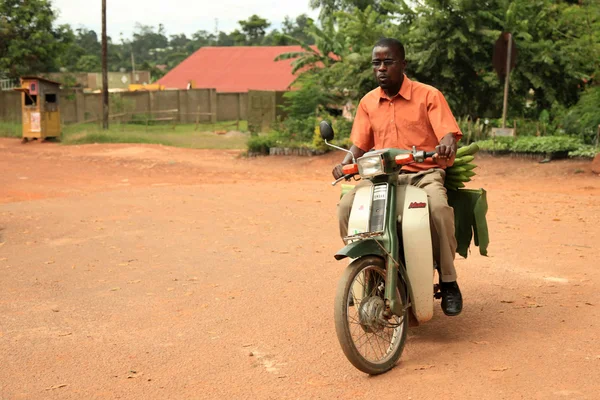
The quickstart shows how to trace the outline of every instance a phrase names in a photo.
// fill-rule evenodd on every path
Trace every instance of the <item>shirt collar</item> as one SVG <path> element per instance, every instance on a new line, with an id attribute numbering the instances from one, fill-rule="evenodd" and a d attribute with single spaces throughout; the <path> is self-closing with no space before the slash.
<path id="1" fill-rule="evenodd" d="M 400 96 L 406 100 L 410 101 L 411 100 L 412 90 L 412 82 L 404 73 L 404 77 L 402 85 L 399 92 L 394 98 L 398 97 L 399 96 Z M 390 100 L 394 99 L 390 99 L 384 91 L 383 89 L 379 88 L 380 94 L 380 98 Z"/>

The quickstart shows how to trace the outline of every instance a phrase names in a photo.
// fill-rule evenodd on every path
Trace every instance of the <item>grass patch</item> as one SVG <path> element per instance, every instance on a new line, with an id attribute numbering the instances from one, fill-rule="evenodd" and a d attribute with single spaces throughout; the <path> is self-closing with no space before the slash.
<path id="1" fill-rule="evenodd" d="M 169 124 L 152 125 L 148 126 L 142 125 L 113 123 L 107 131 L 102 130 L 96 123 L 90 124 L 68 125 L 63 128 L 61 143 L 65 145 L 75 145 L 99 143 L 124 143 L 157 144 L 187 148 L 206 149 L 245 149 L 250 135 L 242 130 L 247 128 L 246 121 L 240 121 L 240 130 L 237 131 L 237 122 L 232 122 L 220 122 L 213 124 L 201 124 L 196 131 L 196 124 L 179 124 L 174 127 Z M 0 137 L 22 137 L 21 124 L 9 123 L 0 123 Z M 236 131 L 222 135 L 214 133 L 216 131 Z"/>
<path id="2" fill-rule="evenodd" d="M 13 138 L 22 137 L 22 125 L 19 123 L 8 122 L 4 122 L 0 121 L 0 137 L 6 137 Z"/>

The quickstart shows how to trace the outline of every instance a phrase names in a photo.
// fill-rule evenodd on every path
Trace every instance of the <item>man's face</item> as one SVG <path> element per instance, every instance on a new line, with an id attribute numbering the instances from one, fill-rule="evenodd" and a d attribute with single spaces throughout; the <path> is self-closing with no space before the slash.
<path id="1" fill-rule="evenodd" d="M 400 89 L 406 64 L 405 60 L 401 58 L 398 50 L 385 46 L 378 46 L 373 49 L 372 60 L 373 68 L 376 78 L 380 86 L 384 90 L 389 90 L 396 91 Z"/>

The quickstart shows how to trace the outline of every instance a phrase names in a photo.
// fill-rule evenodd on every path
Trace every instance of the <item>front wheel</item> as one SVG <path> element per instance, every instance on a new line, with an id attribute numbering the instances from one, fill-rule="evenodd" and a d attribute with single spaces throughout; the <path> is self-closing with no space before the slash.
<path id="1" fill-rule="evenodd" d="M 358 369 L 368 374 L 375 375 L 386 372 L 395 366 L 402 353 L 407 333 L 407 296 L 403 285 L 400 281 L 396 290 L 404 310 L 403 315 L 384 317 L 386 270 L 384 261 L 381 257 L 368 256 L 356 260 L 347 267 L 339 282 L 336 295 L 334 310 L 336 333 L 343 351 L 350 362 Z"/>

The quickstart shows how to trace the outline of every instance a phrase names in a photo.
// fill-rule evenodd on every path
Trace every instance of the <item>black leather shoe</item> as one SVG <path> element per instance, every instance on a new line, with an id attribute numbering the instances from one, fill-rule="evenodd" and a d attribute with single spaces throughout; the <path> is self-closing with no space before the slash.
<path id="1" fill-rule="evenodd" d="M 441 286 L 442 300 L 441 306 L 443 311 L 445 315 L 450 316 L 456 316 L 460 314 L 462 310 L 462 296 L 458 285 L 455 280 L 455 282 L 442 282 Z"/>

